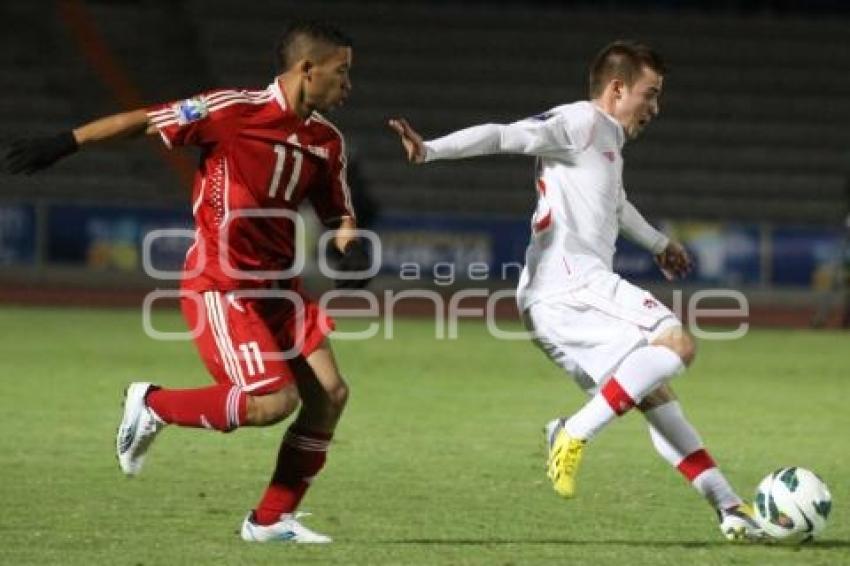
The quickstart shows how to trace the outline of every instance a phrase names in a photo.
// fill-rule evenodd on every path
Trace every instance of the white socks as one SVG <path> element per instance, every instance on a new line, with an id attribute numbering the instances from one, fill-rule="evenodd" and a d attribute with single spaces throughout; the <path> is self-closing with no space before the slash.
<path id="1" fill-rule="evenodd" d="M 684 369 L 684 365 L 680 357 L 669 348 L 662 346 L 646 346 L 635 349 L 625 357 L 613 375 L 591 399 L 577 412 L 566 421 L 565 428 L 568 434 L 575 438 L 589 440 L 617 416 L 625 413 L 655 388 Z"/>
<path id="2" fill-rule="evenodd" d="M 742 503 L 740 499 L 706 450 L 698 433 L 684 415 L 679 402 L 674 400 L 648 411 L 644 415 L 649 424 L 649 429 L 653 444 L 660 455 L 674 467 L 678 469 L 699 493 L 715 508 L 724 510 Z"/>
<path id="3" fill-rule="evenodd" d="M 649 425 L 649 430 L 652 442 L 659 454 L 673 466 L 675 467 L 688 455 L 704 447 L 703 442 L 696 430 L 685 417 L 679 401 L 674 400 L 642 413 Z"/>
<path id="4" fill-rule="evenodd" d="M 680 357 L 672 350 L 664 346 L 645 346 L 635 350 L 625 357 L 613 376 L 635 404 L 640 402 L 644 396 L 652 391 L 663 382 L 683 371 L 685 367 Z"/>
<path id="5" fill-rule="evenodd" d="M 590 440 L 607 424 L 617 415 L 607 401 L 601 394 L 597 393 L 577 412 L 575 413 L 565 422 L 564 427 L 569 436 L 580 439 Z"/>

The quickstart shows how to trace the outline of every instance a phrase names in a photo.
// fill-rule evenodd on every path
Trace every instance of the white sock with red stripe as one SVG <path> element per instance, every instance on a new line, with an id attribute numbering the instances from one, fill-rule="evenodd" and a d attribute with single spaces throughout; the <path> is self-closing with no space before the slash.
<path id="1" fill-rule="evenodd" d="M 565 429 L 570 436 L 581 439 L 590 440 L 617 416 L 624 414 L 641 401 L 643 397 L 664 382 L 684 369 L 682 359 L 669 348 L 662 346 L 645 346 L 636 349 L 625 357 L 614 374 L 586 404 L 566 421 Z"/>
<path id="2" fill-rule="evenodd" d="M 721 510 L 736 506 L 742 502 L 705 448 L 698 433 L 684 415 L 679 402 L 674 400 L 648 411 L 644 415 L 649 424 L 649 429 L 653 444 L 660 455 L 679 471 L 712 506 Z"/>

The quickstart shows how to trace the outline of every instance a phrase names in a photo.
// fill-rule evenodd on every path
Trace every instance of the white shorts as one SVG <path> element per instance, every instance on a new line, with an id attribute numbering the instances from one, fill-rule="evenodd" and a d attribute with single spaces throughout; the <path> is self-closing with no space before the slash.
<path id="1" fill-rule="evenodd" d="M 614 273 L 595 274 L 593 281 L 587 285 L 534 303 L 525 312 L 523 317 L 527 328 L 534 334 L 534 341 L 556 364 L 574 376 L 579 386 L 589 393 L 595 393 L 628 353 L 641 346 L 648 344 L 668 330 L 681 325 L 677 317 L 650 293 L 630 283 Z"/>

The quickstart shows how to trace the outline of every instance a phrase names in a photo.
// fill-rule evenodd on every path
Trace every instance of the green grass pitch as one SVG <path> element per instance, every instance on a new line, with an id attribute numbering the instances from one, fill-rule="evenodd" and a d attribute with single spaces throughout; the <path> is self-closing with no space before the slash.
<path id="1" fill-rule="evenodd" d="M 0 471 L 0 564 L 127 565 L 229 564 L 673 564 L 850 564 L 850 420 L 850 337 L 845 333 L 752 330 L 743 340 L 703 343 L 693 370 L 674 382 L 687 412 L 733 483 L 748 498 L 761 476 L 784 464 L 812 467 L 829 482 L 835 508 L 822 541 L 804 548 L 732 546 L 721 539 L 711 509 L 653 451 L 641 417 L 632 414 L 605 431 L 587 451 L 576 499 L 568 502 L 555 497 L 545 477 L 541 427 L 549 417 L 574 410 L 583 401 L 579 390 L 527 342 L 497 342 L 476 322 L 461 324 L 459 341 L 435 340 L 430 320 L 397 321 L 395 339 L 335 343 L 336 353 L 352 386 L 351 401 L 324 470 L 302 507 L 315 513 L 305 523 L 336 538 L 331 546 L 249 545 L 238 539 L 237 528 L 265 485 L 283 428 L 245 429 L 228 435 L 200 430 L 167 429 L 155 443 L 142 476 L 129 481 L 119 473 L 112 450 L 124 383 L 142 378 L 174 386 L 204 385 L 209 381 L 191 343 L 151 341 L 142 334 L 140 310 L 25 309 L 0 308 Z M 178 314 L 166 311 L 155 316 L 159 328 L 182 328 Z M 348 320 L 342 327 L 353 330 L 359 324 Z"/>

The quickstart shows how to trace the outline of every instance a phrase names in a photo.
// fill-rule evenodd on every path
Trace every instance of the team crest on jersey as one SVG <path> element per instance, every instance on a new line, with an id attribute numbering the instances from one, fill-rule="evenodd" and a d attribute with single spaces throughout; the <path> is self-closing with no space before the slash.
<path id="1" fill-rule="evenodd" d="M 195 97 L 183 101 L 176 106 L 176 112 L 179 125 L 184 125 L 201 120 L 208 116 L 209 111 L 206 102 L 199 97 Z"/>
<path id="2" fill-rule="evenodd" d="M 613 163 L 616 159 L 616 155 L 614 151 L 602 151 L 603 155 L 611 162 Z"/>

